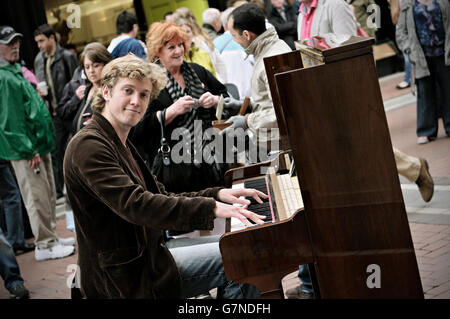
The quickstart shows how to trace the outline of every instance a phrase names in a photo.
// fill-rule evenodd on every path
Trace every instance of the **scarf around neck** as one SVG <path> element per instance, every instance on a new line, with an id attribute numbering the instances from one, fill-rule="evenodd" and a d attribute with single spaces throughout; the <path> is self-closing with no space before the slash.
<path id="1" fill-rule="evenodd" d="M 213 109 L 206 109 L 202 107 L 194 107 L 188 112 L 179 116 L 176 120 L 177 129 L 181 127 L 187 129 L 189 133 L 191 144 L 191 150 L 195 149 L 194 145 L 195 137 L 198 139 L 200 138 L 202 142 L 202 149 L 209 143 L 203 139 L 203 131 L 212 126 L 212 120 L 215 120 Z M 169 72 L 167 72 L 168 80 L 166 88 L 172 100 L 175 102 L 180 98 L 188 95 L 195 99 L 199 99 L 206 91 L 202 82 L 192 67 L 189 63 L 184 62 L 181 66 L 181 70 L 186 86 L 184 90 Z M 195 125 L 195 121 L 201 121 L 201 127 L 199 124 Z M 165 137 L 170 139 L 170 135 Z"/>

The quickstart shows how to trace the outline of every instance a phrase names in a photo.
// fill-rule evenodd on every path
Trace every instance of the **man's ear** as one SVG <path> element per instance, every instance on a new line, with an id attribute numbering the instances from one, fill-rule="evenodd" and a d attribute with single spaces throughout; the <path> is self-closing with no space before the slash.
<path id="1" fill-rule="evenodd" d="M 109 101 L 111 97 L 110 91 L 108 86 L 107 85 L 103 85 L 101 89 L 102 95 L 102 96 L 106 102 L 110 102 Z"/>
<path id="2" fill-rule="evenodd" d="M 250 31 L 246 30 L 244 30 L 245 34 L 245 39 L 250 43 L 257 38 L 257 35 L 254 33 Z"/>
<path id="3" fill-rule="evenodd" d="M 243 30 L 243 31 L 242 33 L 246 40 L 249 41 L 251 40 L 251 33 L 247 30 Z"/>

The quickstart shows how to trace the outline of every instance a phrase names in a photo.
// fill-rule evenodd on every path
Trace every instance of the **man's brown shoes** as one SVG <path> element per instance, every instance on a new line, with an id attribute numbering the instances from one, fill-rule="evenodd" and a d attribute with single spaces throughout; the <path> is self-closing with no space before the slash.
<path id="1" fill-rule="evenodd" d="M 420 193 L 422 197 L 425 202 L 429 202 L 431 199 L 433 195 L 434 191 L 434 183 L 432 178 L 429 172 L 429 167 L 427 162 L 425 159 L 419 158 L 421 164 L 419 176 L 416 182 L 419 188 Z"/>

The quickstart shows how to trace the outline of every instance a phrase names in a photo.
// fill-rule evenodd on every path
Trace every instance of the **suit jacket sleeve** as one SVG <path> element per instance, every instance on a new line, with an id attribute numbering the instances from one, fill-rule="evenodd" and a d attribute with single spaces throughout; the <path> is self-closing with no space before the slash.
<path id="1" fill-rule="evenodd" d="M 70 75 L 72 77 L 76 68 L 78 67 L 78 62 L 76 57 L 73 53 L 68 50 L 65 50 L 65 58 L 66 58 L 69 69 Z M 68 79 L 69 81 L 71 80 L 69 79 Z"/>
<path id="2" fill-rule="evenodd" d="M 59 117 L 64 120 L 73 120 L 82 102 L 75 93 L 77 89 L 81 84 L 77 82 L 77 83 L 73 82 L 69 82 L 64 86 L 63 96 L 58 104 L 56 111 Z"/>
<path id="3" fill-rule="evenodd" d="M 34 61 L 34 70 L 36 77 L 37 78 L 39 82 L 46 81 L 45 74 L 45 70 L 43 54 L 42 52 L 39 52 L 36 57 Z"/>
<path id="4" fill-rule="evenodd" d="M 255 131 L 262 128 L 277 128 L 278 126 L 276 116 L 274 109 L 273 102 L 267 77 L 265 69 L 259 72 L 257 81 L 260 88 L 259 92 L 265 92 L 267 95 L 260 99 L 259 105 L 252 105 L 257 111 L 249 113 L 247 120 L 247 124 L 249 128 Z"/>
<path id="5" fill-rule="evenodd" d="M 406 12 L 405 10 L 401 10 L 396 27 L 396 39 L 398 46 L 402 52 L 409 53 L 408 50 L 409 49 L 407 44 L 408 40 L 408 34 L 406 22 Z"/>

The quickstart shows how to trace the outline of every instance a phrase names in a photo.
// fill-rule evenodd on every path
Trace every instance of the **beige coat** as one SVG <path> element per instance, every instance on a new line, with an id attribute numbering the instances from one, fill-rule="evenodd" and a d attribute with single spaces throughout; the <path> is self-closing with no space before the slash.
<path id="1" fill-rule="evenodd" d="M 279 140 L 279 136 L 278 131 L 271 131 L 269 136 L 260 131 L 263 128 L 277 128 L 278 126 L 272 100 L 263 58 L 285 53 L 292 51 L 286 43 L 278 37 L 276 31 L 273 27 L 268 29 L 254 40 L 245 50 L 248 55 L 253 54 L 255 61 L 251 81 L 251 98 L 252 112 L 248 115 L 247 124 L 253 134 L 257 134 L 259 143 L 265 143 L 269 140 Z"/>

